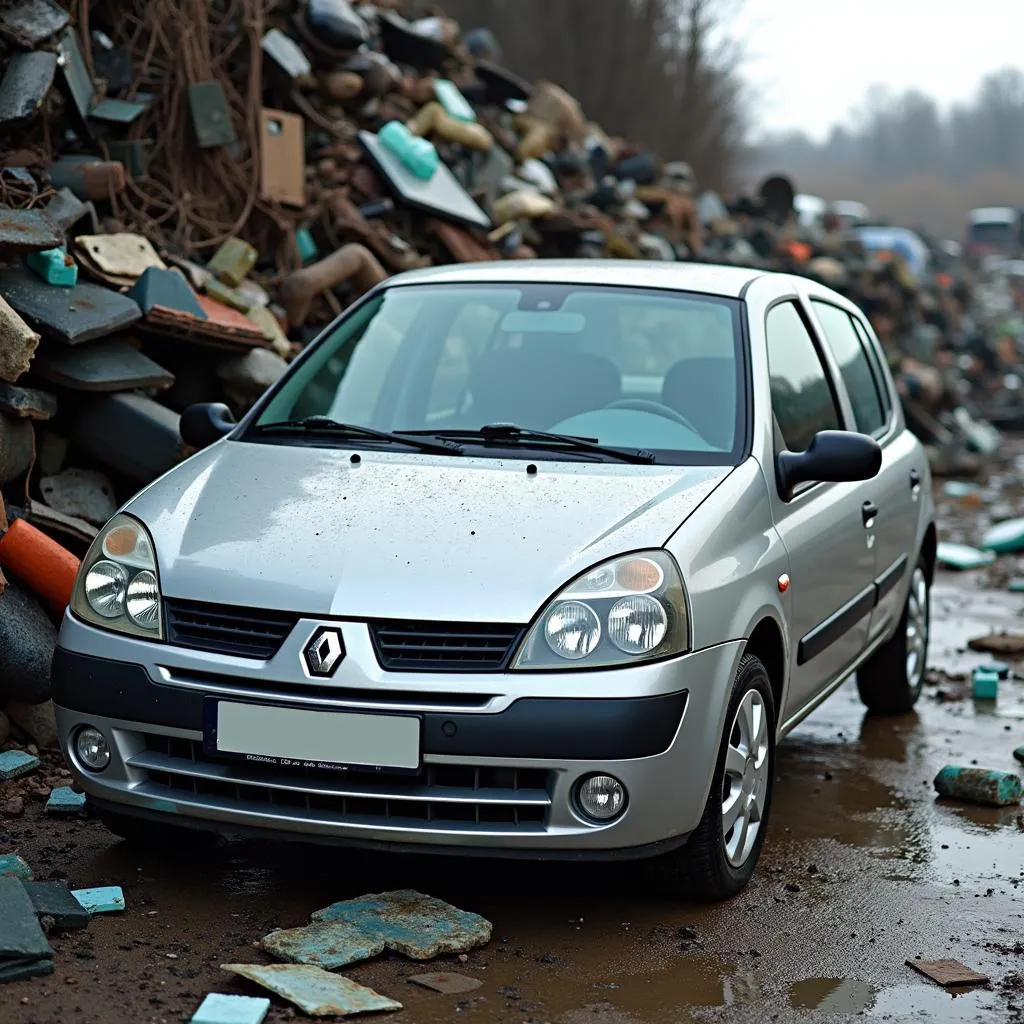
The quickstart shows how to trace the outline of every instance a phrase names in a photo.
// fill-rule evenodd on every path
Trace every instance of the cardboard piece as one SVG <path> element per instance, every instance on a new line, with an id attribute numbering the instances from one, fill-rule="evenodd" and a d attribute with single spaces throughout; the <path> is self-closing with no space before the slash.
<path id="1" fill-rule="evenodd" d="M 167 269 L 165 264 L 147 238 L 140 234 L 126 233 L 75 236 L 74 242 L 83 267 L 105 282 L 118 287 L 131 287 L 140 276 L 149 268 Z"/>
<path id="2" fill-rule="evenodd" d="M 928 961 L 907 959 L 906 964 L 944 987 L 964 985 L 981 985 L 989 983 L 989 978 L 985 975 L 975 972 L 958 961 L 952 960 L 946 960 Z"/>
<path id="3" fill-rule="evenodd" d="M 298 207 L 305 205 L 305 131 L 303 118 L 298 115 L 265 107 L 260 113 L 261 199 Z"/>
<path id="4" fill-rule="evenodd" d="M 455 973 L 444 972 L 438 973 L 416 975 L 409 977 L 408 981 L 436 992 L 450 995 L 467 993 L 479 989 L 483 984 L 480 980 Z"/>

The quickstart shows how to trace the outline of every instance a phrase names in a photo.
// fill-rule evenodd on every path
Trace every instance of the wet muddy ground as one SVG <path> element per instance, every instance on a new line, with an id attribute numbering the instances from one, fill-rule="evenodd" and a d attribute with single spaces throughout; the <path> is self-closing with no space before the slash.
<path id="1" fill-rule="evenodd" d="M 344 973 L 404 1003 L 404 1012 L 379 1018 L 403 1024 L 453 1021 L 568 1024 L 673 1024 L 709 1020 L 732 1022 L 860 1020 L 942 1022 L 1024 1020 L 1024 818 L 1019 807 L 997 810 L 936 801 L 931 779 L 946 762 L 1013 769 L 1012 749 L 1024 743 L 1024 681 L 1003 682 L 995 705 L 976 703 L 946 677 L 933 676 L 915 714 L 892 719 L 866 717 L 851 682 L 786 739 L 778 754 L 778 780 L 765 853 L 750 889 L 729 904 L 706 907 L 667 903 L 646 892 L 635 868 L 369 856 L 304 846 L 237 843 L 198 858 L 181 849 L 147 853 L 115 840 L 97 822 L 45 820 L 36 801 L 21 819 L 0 822 L 0 852 L 18 851 L 42 878 L 66 877 L 74 887 L 119 883 L 126 893 L 127 913 L 94 919 L 87 932 L 55 937 L 56 971 L 51 977 L 0 986 L 2 1024 L 41 1024 L 187 1021 L 207 991 L 263 994 L 219 970 L 220 963 L 265 961 L 251 943 L 273 928 L 304 924 L 310 912 L 338 900 L 392 888 L 417 888 L 489 917 L 495 937 L 486 949 L 425 968 L 456 971 L 484 982 L 470 995 L 446 996 L 419 989 L 406 978 L 425 969 L 393 955 Z M 1023 628 L 1024 597 L 990 587 L 999 580 L 991 570 L 978 574 L 940 574 L 933 596 L 932 666 L 952 675 L 989 659 L 964 650 L 968 639 L 994 630 Z M 959 960 L 992 978 L 991 986 L 950 993 L 904 965 L 917 957 Z M 267 1021 L 278 1022 L 302 1017 L 277 1000 Z M 970 533 L 966 510 L 947 511 L 952 527 Z"/>

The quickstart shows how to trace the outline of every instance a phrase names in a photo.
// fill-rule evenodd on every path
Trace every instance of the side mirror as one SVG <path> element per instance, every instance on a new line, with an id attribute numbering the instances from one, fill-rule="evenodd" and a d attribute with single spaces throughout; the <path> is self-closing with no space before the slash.
<path id="1" fill-rule="evenodd" d="M 236 422 L 229 408 L 223 403 L 199 403 L 187 407 L 181 415 L 179 430 L 184 443 L 191 448 L 200 449 L 204 448 L 225 436 L 236 426 Z"/>
<path id="2" fill-rule="evenodd" d="M 786 500 L 790 499 L 796 487 L 805 482 L 851 482 L 871 479 L 880 471 L 883 454 L 877 442 L 868 436 L 851 432 L 827 430 L 817 433 L 806 450 L 799 453 L 784 451 L 777 456 L 776 465 L 780 491 Z"/>

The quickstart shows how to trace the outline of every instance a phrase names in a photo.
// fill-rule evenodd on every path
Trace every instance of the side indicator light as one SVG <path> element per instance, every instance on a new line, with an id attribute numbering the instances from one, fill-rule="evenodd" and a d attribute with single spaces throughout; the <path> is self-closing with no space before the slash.
<path id="1" fill-rule="evenodd" d="M 784 593 L 788 591 L 791 583 L 790 576 L 783 572 L 778 579 L 778 589 L 780 593 Z"/>

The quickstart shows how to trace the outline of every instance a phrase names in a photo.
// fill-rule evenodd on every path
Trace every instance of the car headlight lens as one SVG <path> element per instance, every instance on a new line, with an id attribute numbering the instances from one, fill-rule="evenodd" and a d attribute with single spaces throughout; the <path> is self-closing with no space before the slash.
<path id="1" fill-rule="evenodd" d="M 71 608 L 73 613 L 84 620 L 100 627 L 153 639 L 163 639 L 161 601 L 154 548 L 149 534 L 140 522 L 124 514 L 117 514 L 98 534 L 82 562 L 72 595 Z"/>
<path id="2" fill-rule="evenodd" d="M 680 654 L 689 649 L 689 625 L 684 588 L 676 563 L 666 551 L 658 550 L 618 557 L 589 570 L 551 600 L 526 636 L 513 661 L 513 670 L 575 669 L 618 666 Z"/>

